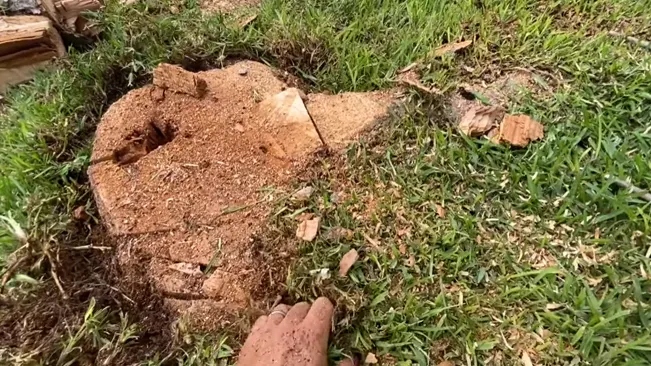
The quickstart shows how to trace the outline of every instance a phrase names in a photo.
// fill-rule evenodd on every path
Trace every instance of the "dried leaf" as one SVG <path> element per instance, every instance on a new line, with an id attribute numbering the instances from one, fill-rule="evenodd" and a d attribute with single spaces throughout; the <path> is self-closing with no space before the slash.
<path id="1" fill-rule="evenodd" d="M 437 366 L 455 366 L 453 362 L 449 361 L 445 360 L 447 361 L 444 361 L 438 364 Z"/>
<path id="2" fill-rule="evenodd" d="M 446 210 L 440 205 L 436 204 L 437 216 L 438 214 L 439 218 L 445 218 L 446 216 Z"/>
<path id="3" fill-rule="evenodd" d="M 522 358 L 522 362 L 524 366 L 533 366 L 532 360 L 531 359 L 529 355 L 526 351 L 523 351 Z"/>
<path id="4" fill-rule="evenodd" d="M 297 201 L 307 201 L 311 196 L 314 191 L 314 187 L 308 186 L 299 190 L 293 194 L 292 198 Z"/>
<path id="5" fill-rule="evenodd" d="M 438 57 L 442 56 L 447 53 L 453 53 L 459 51 L 468 47 L 472 44 L 472 39 L 467 41 L 460 42 L 454 43 L 449 43 L 441 46 L 433 50 L 430 54 L 434 57 Z"/>
<path id="6" fill-rule="evenodd" d="M 500 126 L 499 134 L 498 138 L 500 142 L 506 142 L 512 146 L 523 147 L 527 146 L 530 142 L 544 138 L 543 125 L 536 121 L 525 115 L 512 115 L 506 114 Z"/>
<path id="7" fill-rule="evenodd" d="M 563 304 L 553 303 L 549 303 L 546 305 L 546 309 L 550 311 L 556 310 L 564 307 L 564 305 Z"/>
<path id="8" fill-rule="evenodd" d="M 407 252 L 407 246 L 404 244 L 400 244 L 399 247 L 399 252 L 402 254 L 400 255 L 405 255 Z"/>
<path id="9" fill-rule="evenodd" d="M 366 357 L 364 362 L 366 363 L 364 364 L 377 364 L 378 362 L 378 360 L 374 353 L 371 353 L 369 352 Z"/>
<path id="10" fill-rule="evenodd" d="M 320 220 L 320 216 L 310 220 L 305 220 L 300 223 L 298 227 L 296 232 L 296 236 L 301 239 L 307 241 L 312 241 L 316 236 L 318 231 Z"/>
<path id="11" fill-rule="evenodd" d="M 404 73 L 400 74 L 396 82 L 406 85 L 411 86 L 421 91 L 431 95 L 443 95 L 442 91 L 433 86 L 427 87 L 420 82 L 420 78 L 416 72 L 412 70 Z"/>
<path id="12" fill-rule="evenodd" d="M 463 117 L 458 126 L 461 131 L 465 134 L 472 137 L 476 137 L 484 135 L 496 126 L 496 121 L 505 113 L 501 107 L 493 106 L 482 106 L 480 107 L 472 107 Z"/>
<path id="13" fill-rule="evenodd" d="M 342 258 L 340 261 L 339 268 L 339 273 L 342 277 L 346 276 L 348 272 L 356 262 L 357 261 L 359 257 L 358 252 L 354 249 L 352 249 L 346 253 Z"/>
<path id="14" fill-rule="evenodd" d="M 258 17 L 257 13 L 246 18 L 244 18 L 239 22 L 239 26 L 240 28 L 244 28 L 251 23 Z"/>

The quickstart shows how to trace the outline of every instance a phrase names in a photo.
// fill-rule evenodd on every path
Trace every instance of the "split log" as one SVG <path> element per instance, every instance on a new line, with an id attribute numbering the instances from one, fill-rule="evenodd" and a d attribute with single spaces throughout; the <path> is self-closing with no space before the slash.
<path id="1" fill-rule="evenodd" d="M 37 16 L 20 16 L 0 17 L 0 92 L 4 92 L 8 86 L 28 80 L 34 72 L 45 65 L 55 57 L 64 57 L 66 53 L 63 43 L 59 34 L 48 18 Z"/>

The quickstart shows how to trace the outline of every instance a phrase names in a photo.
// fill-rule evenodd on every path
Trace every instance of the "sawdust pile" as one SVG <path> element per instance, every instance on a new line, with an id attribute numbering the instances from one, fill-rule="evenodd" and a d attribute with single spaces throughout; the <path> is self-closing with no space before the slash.
<path id="1" fill-rule="evenodd" d="M 262 287 L 271 287 L 268 264 L 280 256 L 287 256 L 287 248 L 262 248 L 254 239 L 264 223 L 273 202 L 287 192 L 286 185 L 313 157 L 313 153 L 324 147 L 341 147 L 356 139 L 359 134 L 388 113 L 393 96 L 385 92 L 306 95 L 275 76 L 274 70 L 260 63 L 244 61 L 223 69 L 192 73 L 170 65 L 161 65 L 154 75 L 154 85 L 132 91 L 117 102 L 107 111 L 97 129 L 89 175 L 102 220 L 111 235 L 121 238 L 117 256 L 125 268 L 139 268 L 166 298 L 168 306 L 209 327 L 249 307 L 258 308 L 262 299 L 257 295 Z"/>

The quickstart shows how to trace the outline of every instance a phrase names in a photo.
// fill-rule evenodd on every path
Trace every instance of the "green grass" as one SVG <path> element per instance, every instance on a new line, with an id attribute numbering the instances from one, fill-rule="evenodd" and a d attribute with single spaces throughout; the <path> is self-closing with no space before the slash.
<path id="1" fill-rule="evenodd" d="M 651 363 L 651 349 L 648 238 L 651 220 L 649 203 L 613 185 L 613 178 L 627 179 L 640 188 L 651 189 L 651 57 L 649 51 L 606 34 L 611 29 L 651 39 L 650 1 L 524 0 L 501 1 L 367 0 L 312 1 L 266 0 L 253 26 L 239 31 L 228 18 L 202 16 L 194 3 L 186 2 L 178 15 L 169 15 L 166 3 L 145 2 L 130 10 L 110 3 L 102 17 L 106 37 L 91 51 L 72 54 L 57 71 L 40 74 L 33 83 L 16 89 L 7 98 L 7 114 L 0 118 L 0 213 L 16 218 L 34 243 L 67 238 L 71 210 L 80 203 L 91 206 L 85 175 L 93 126 L 109 102 L 130 88 L 147 81 L 150 69 L 163 60 L 194 67 L 217 65 L 231 55 L 265 60 L 303 77 L 312 89 L 333 91 L 368 90 L 391 87 L 396 70 L 427 55 L 434 46 L 462 39 L 474 39 L 474 44 L 460 55 L 427 60 L 422 79 L 450 92 L 459 81 L 475 81 L 513 67 L 527 67 L 557 76 L 553 95 L 525 94 L 510 102 L 509 111 L 528 114 L 545 124 L 545 139 L 524 149 L 511 149 L 463 137 L 449 125 L 439 102 L 413 97 L 405 113 L 386 122 L 379 137 L 350 147 L 344 167 L 328 160 L 312 183 L 319 191 L 308 207 L 323 218 L 324 231 L 340 226 L 356 231 L 353 240 L 326 240 L 326 234 L 302 248 L 287 283 L 292 295 L 305 299 L 326 293 L 339 304 L 332 354 L 372 352 L 405 365 L 434 363 L 450 358 L 461 364 L 519 364 L 524 349 L 538 364 L 644 365 Z M 363 253 L 347 279 L 334 278 L 318 284 L 308 271 L 323 268 L 336 269 L 340 257 L 352 247 Z M 178 362 L 192 365 L 200 353 L 227 357 L 231 349 L 203 342 Z M 0 231 L 0 242 L 8 252 L 17 245 L 9 231 Z M 296 222 L 282 216 L 272 223 L 290 234 Z M 374 249 L 363 236 L 380 241 L 380 250 Z M 436 204 L 446 207 L 445 218 L 437 217 Z"/>

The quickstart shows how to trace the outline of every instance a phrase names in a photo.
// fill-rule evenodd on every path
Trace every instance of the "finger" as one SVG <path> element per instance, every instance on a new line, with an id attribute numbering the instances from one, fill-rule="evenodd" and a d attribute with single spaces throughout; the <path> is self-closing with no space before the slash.
<path id="1" fill-rule="evenodd" d="M 333 312 L 333 306 L 329 299 L 320 296 L 312 305 L 308 313 L 303 321 L 303 323 L 308 325 L 320 334 L 325 334 L 326 336 L 325 342 L 327 343 L 327 336 L 330 332 Z"/>
<path id="2" fill-rule="evenodd" d="M 273 325 L 277 325 L 280 324 L 287 314 L 291 308 L 289 305 L 281 304 L 275 307 L 272 311 L 268 317 L 268 323 Z"/>
<path id="3" fill-rule="evenodd" d="M 302 302 L 293 306 L 289 311 L 283 321 L 283 325 L 287 322 L 289 324 L 298 324 L 304 320 L 310 309 L 310 304 L 306 302 Z"/>

